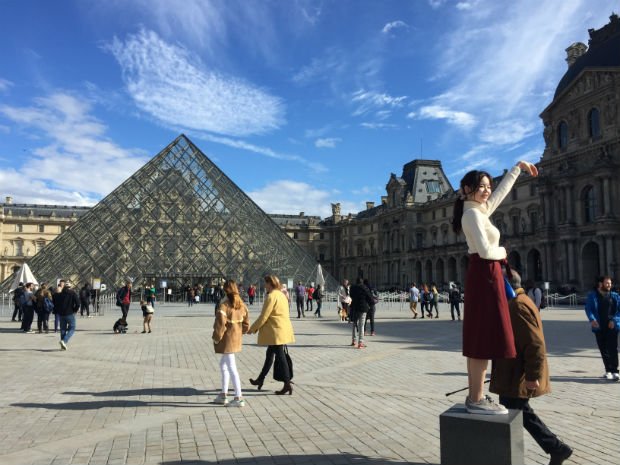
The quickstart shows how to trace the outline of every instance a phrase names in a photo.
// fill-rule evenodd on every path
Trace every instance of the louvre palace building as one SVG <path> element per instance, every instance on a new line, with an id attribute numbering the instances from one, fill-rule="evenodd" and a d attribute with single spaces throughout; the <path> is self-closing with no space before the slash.
<path id="1" fill-rule="evenodd" d="M 509 195 L 491 218 L 502 234 L 501 244 L 508 250 L 508 262 L 527 279 L 549 283 L 552 290 L 588 290 L 598 275 L 611 275 L 616 283 L 620 277 L 620 18 L 613 13 L 608 24 L 597 30 L 589 29 L 589 44 L 575 43 L 566 48 L 568 69 L 558 84 L 553 99 L 540 114 L 545 148 L 537 165 L 541 174 L 536 178 L 522 174 Z M 380 289 L 406 288 L 413 282 L 434 282 L 442 288 L 450 282 L 463 283 L 468 261 L 467 248 L 463 234 L 455 235 L 451 227 L 455 190 L 444 173 L 440 160 L 416 159 L 404 165 L 401 174 L 387 174 L 386 193 L 380 200 L 367 202 L 364 211 L 342 214 L 339 204 L 332 204 L 332 214 L 329 218 L 307 215 L 269 215 L 271 221 L 336 279 L 364 277 Z M 7 196 L 0 206 L 0 282 L 11 276 L 24 261 L 29 262 L 57 236 L 62 237 L 93 209 L 82 207 L 17 204 Z"/>

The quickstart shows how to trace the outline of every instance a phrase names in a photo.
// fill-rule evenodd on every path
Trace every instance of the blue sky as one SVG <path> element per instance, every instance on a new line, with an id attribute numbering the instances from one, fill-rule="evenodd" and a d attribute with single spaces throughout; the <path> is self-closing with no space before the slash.
<path id="1" fill-rule="evenodd" d="M 236 183 L 269 213 L 330 215 L 330 203 L 341 202 L 343 214 L 363 209 L 365 200 L 379 202 L 391 172 L 401 175 L 402 165 L 416 158 L 439 159 L 454 186 L 466 170 L 481 166 L 496 175 L 519 159 L 538 161 L 543 151 L 542 125 L 538 115 L 550 103 L 558 81 L 567 69 L 564 49 L 573 42 L 588 42 L 587 28 L 602 28 L 619 3 L 611 0 L 513 1 L 485 0 L 456 1 L 440 0 L 220 0 L 0 0 L 0 196 L 12 195 L 18 203 L 93 205 L 181 133 L 185 133 Z"/>

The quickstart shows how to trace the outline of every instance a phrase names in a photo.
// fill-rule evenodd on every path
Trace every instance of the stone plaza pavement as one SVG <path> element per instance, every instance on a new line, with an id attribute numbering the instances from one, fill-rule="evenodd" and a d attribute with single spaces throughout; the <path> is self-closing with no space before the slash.
<path id="1" fill-rule="evenodd" d="M 455 403 L 464 402 L 464 392 L 446 398 L 445 393 L 466 386 L 465 362 L 460 353 L 461 323 L 451 321 L 446 306 L 440 307 L 440 319 L 413 320 L 407 309 L 379 304 L 375 337 L 368 337 L 368 348 L 359 350 L 350 347 L 350 326 L 337 320 L 333 302 L 323 309 L 324 318 L 293 319 L 297 342 L 289 347 L 295 366 L 293 396 L 277 396 L 272 393 L 282 385 L 270 379 L 259 392 L 246 380 L 257 375 L 263 362 L 265 349 L 256 345 L 256 336 L 245 336 L 243 352 L 236 357 L 248 406 L 234 409 L 212 404 L 220 384 L 219 364 L 210 339 L 213 320 L 213 304 L 202 304 L 191 307 L 170 304 L 157 306 L 151 334 L 141 334 L 141 313 L 137 304 L 131 304 L 129 334 L 113 335 L 111 328 L 119 313 L 115 308 L 96 318 L 77 318 L 78 329 L 66 352 L 59 350 L 57 334 L 24 334 L 5 317 L 0 323 L 0 464 L 24 465 L 29 464 L 265 464 L 440 464 L 439 415 Z M 601 379 L 603 366 L 583 310 L 547 309 L 543 313 L 553 392 L 531 403 L 547 425 L 576 451 L 566 464 L 620 464 L 620 384 Z M 548 458 L 525 432 L 526 464 L 547 464 Z M 261 310 L 255 305 L 250 312 L 252 322 Z"/>

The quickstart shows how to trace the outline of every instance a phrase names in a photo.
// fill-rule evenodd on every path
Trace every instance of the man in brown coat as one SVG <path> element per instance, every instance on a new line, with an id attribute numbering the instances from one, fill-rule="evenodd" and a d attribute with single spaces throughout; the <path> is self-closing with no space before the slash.
<path id="1" fill-rule="evenodd" d="M 551 391 L 546 356 L 545 343 L 540 313 L 535 304 L 527 295 L 521 285 L 521 277 L 512 270 L 511 286 L 515 289 L 516 297 L 509 302 L 509 309 L 517 355 L 515 359 L 499 359 L 493 361 L 490 387 L 490 391 L 500 395 L 499 402 L 507 408 L 522 410 L 524 427 L 539 445 L 551 458 L 549 465 L 561 465 L 572 453 L 572 449 L 557 438 L 536 414 L 529 404 L 529 398 L 543 395 Z"/>

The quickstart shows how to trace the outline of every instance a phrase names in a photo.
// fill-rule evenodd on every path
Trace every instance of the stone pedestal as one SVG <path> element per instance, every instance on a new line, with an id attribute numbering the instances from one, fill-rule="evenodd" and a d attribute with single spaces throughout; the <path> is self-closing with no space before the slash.
<path id="1" fill-rule="evenodd" d="M 523 428 L 522 412 L 518 410 L 509 410 L 508 415 L 478 415 L 466 413 L 465 404 L 457 404 L 440 415 L 440 439 L 441 465 L 524 465 Z"/>

